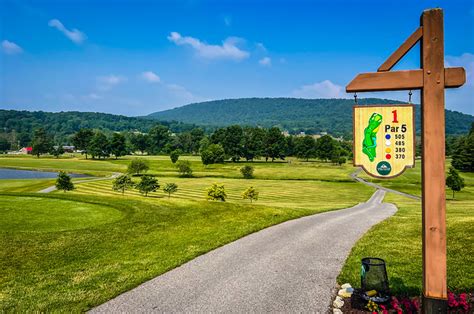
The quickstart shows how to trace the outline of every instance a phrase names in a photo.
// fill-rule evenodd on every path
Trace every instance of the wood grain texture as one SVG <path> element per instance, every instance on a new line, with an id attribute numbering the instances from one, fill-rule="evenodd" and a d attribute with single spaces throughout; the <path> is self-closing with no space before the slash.
<path id="1" fill-rule="evenodd" d="M 422 210 L 423 224 L 422 228 L 423 236 L 423 293 L 425 297 L 439 299 L 447 299 L 446 238 L 445 169 L 445 110 L 444 91 L 445 85 L 443 14 L 441 8 L 424 11 L 421 19 L 423 34 L 421 49 L 421 61 L 423 73 L 422 107 L 422 152 L 423 156 L 422 171 Z"/>

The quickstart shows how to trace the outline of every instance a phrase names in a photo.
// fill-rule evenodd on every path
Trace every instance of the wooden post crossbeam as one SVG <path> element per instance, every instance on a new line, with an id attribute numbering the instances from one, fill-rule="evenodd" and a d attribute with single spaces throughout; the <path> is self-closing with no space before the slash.
<path id="1" fill-rule="evenodd" d="M 346 92 L 387 91 L 421 89 L 422 147 L 422 207 L 423 287 L 423 313 L 445 313 L 447 308 L 446 235 L 445 172 L 445 111 L 444 89 L 459 87 L 465 83 L 466 77 L 464 68 L 444 68 L 444 46 L 443 13 L 442 9 L 431 9 L 423 12 L 420 21 L 420 26 L 379 68 L 377 73 L 363 73 L 356 76 L 346 87 Z M 421 55 L 421 69 L 389 72 L 403 56 L 420 41 Z"/>

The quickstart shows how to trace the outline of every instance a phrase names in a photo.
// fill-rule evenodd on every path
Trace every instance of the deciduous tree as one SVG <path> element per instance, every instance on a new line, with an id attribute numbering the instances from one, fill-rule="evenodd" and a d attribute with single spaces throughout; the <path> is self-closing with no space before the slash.
<path id="1" fill-rule="evenodd" d="M 134 187 L 134 183 L 129 175 L 125 175 L 125 174 L 119 176 L 113 180 L 113 185 L 112 189 L 115 191 L 119 191 L 122 192 L 122 196 L 124 194 L 125 190 L 130 189 Z"/>
<path id="2" fill-rule="evenodd" d="M 159 188 L 160 186 L 157 179 L 149 175 L 143 175 L 141 178 L 139 183 L 135 186 L 139 191 L 140 193 L 145 194 L 145 197 L 147 197 L 148 193 L 152 192 L 156 192 Z"/>

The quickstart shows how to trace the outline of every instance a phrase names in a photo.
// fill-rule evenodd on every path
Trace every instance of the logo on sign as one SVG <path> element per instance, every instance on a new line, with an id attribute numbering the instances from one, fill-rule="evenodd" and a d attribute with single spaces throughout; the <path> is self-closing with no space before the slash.
<path id="1" fill-rule="evenodd" d="M 382 161 L 378 163 L 376 168 L 378 173 L 381 175 L 387 175 L 391 172 L 392 168 L 390 164 L 391 163 L 389 163 L 385 161 Z"/>

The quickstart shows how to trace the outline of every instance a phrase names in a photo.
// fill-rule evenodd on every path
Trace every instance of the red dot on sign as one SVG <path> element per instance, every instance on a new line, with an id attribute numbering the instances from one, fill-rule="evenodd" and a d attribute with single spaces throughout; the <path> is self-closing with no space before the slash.
<path id="1" fill-rule="evenodd" d="M 386 159 L 391 159 L 391 155 L 390 154 L 386 154 Z"/>

